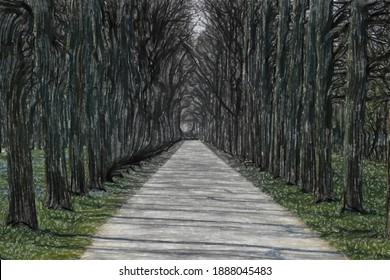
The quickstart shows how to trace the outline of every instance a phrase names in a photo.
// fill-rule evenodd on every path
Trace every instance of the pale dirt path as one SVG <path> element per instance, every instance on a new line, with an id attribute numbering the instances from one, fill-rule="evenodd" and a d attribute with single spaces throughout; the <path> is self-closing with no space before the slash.
<path id="1" fill-rule="evenodd" d="M 92 243 L 81 259 L 110 259 L 114 260 L 149 259 L 345 259 L 344 255 L 338 253 L 309 229 L 292 214 L 277 204 L 225 163 L 199 141 L 186 141 L 172 157 L 150 179 L 100 230 Z"/>

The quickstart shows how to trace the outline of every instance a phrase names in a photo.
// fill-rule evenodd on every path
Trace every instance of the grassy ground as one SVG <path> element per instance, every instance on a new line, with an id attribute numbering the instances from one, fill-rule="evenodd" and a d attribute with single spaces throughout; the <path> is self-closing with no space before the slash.
<path id="1" fill-rule="evenodd" d="M 74 211 L 47 210 L 42 205 L 44 194 L 44 183 L 43 156 L 41 151 L 33 151 L 34 171 L 34 178 L 36 186 L 38 215 L 40 229 L 34 232 L 23 226 L 11 227 L 4 225 L 8 206 L 7 191 L 6 159 L 4 154 L 0 154 L 0 258 L 11 259 L 78 259 L 86 247 L 91 244 L 91 239 L 98 227 L 114 214 L 117 210 L 173 153 L 180 145 L 176 145 L 170 151 L 152 159 L 140 169 L 125 175 L 126 179 L 118 179 L 115 183 L 106 185 L 107 192 L 91 192 L 87 197 L 73 197 Z M 297 186 L 287 186 L 283 180 L 274 180 L 268 173 L 260 172 L 251 166 L 247 168 L 237 160 L 227 154 L 213 149 L 222 158 L 257 186 L 270 195 L 276 201 L 293 212 L 310 227 L 317 231 L 336 248 L 352 259 L 390 259 L 390 241 L 384 237 L 386 184 L 386 174 L 384 165 L 367 161 L 364 166 L 364 187 L 365 207 L 369 214 L 365 215 L 340 213 L 342 192 L 342 159 L 338 157 L 333 157 L 335 195 L 337 200 L 335 202 L 318 204 L 314 203 L 314 197 L 309 194 L 302 194 Z"/>
<path id="2" fill-rule="evenodd" d="M 33 231 L 24 226 L 9 227 L 5 225 L 6 216 L 8 207 L 8 188 L 7 179 L 6 158 L 5 154 L 0 154 L 0 258 L 7 259 L 78 259 L 87 246 L 91 244 L 91 239 L 99 227 L 110 217 L 115 214 L 122 204 L 163 164 L 178 148 L 181 144 L 177 144 L 168 151 L 147 161 L 142 167 L 125 174 L 126 178 L 122 179 L 116 179 L 115 183 L 106 183 L 107 192 L 90 192 L 86 197 L 73 197 L 73 211 L 49 210 L 42 206 L 44 195 L 44 176 L 43 153 L 39 151 L 33 151 L 34 179 L 36 186 L 38 219 L 39 223 L 39 230 Z"/>
<path id="3" fill-rule="evenodd" d="M 223 159 L 255 185 L 268 194 L 277 202 L 293 212 L 310 227 L 320 233 L 321 237 L 329 241 L 329 243 L 352 259 L 390 259 L 390 240 L 385 238 L 385 220 L 386 176 L 385 165 L 372 162 L 365 162 L 364 167 L 364 206 L 368 213 L 367 215 L 355 214 L 341 214 L 341 207 L 343 176 L 343 167 L 342 158 L 338 156 L 333 157 L 333 167 L 334 171 L 333 178 L 336 201 L 334 202 L 316 204 L 314 201 L 314 196 L 310 194 L 304 194 L 299 191 L 299 187 L 286 185 L 284 180 L 280 179 L 273 179 L 267 172 L 260 172 L 254 167 L 245 167 L 245 165 L 229 155 L 212 148 Z"/>

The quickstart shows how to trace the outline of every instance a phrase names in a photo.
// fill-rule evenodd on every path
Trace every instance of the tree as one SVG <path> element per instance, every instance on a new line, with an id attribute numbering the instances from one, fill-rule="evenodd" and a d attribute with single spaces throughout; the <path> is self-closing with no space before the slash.
<path id="1" fill-rule="evenodd" d="M 303 88 L 302 99 L 302 105 L 303 109 L 302 116 L 301 137 L 300 163 L 300 177 L 301 191 L 309 193 L 313 193 L 315 184 L 316 173 L 315 154 L 315 129 L 313 120 L 315 115 L 316 74 L 317 57 L 316 54 L 316 32 L 317 12 L 314 7 L 314 0 L 311 0 L 309 4 L 308 23 L 306 28 L 305 45 L 304 51 L 305 55 L 304 64 Z"/>
<path id="2" fill-rule="evenodd" d="M 66 26 L 61 27 L 66 30 L 53 28 L 62 24 L 61 16 L 66 14 L 60 9 L 65 9 L 66 3 L 59 0 L 42 1 L 34 1 L 35 24 L 36 34 L 35 42 L 36 48 L 36 59 L 38 82 L 38 92 L 42 104 L 43 116 L 44 120 L 46 185 L 47 189 L 45 203 L 49 208 L 56 209 L 71 209 L 71 201 L 67 177 L 67 171 L 64 151 L 65 147 L 64 136 L 65 126 L 64 113 L 64 91 L 67 80 L 66 68 L 68 64 L 65 49 L 67 38 Z"/>
<path id="3" fill-rule="evenodd" d="M 345 116 L 346 124 L 344 142 L 344 154 L 345 176 L 344 181 L 345 185 L 343 205 L 342 211 L 350 211 L 365 212 L 363 207 L 362 178 L 362 139 L 364 123 L 364 101 L 367 89 L 367 58 L 365 50 L 367 39 L 366 28 L 366 20 L 367 14 L 366 5 L 366 1 L 356 0 L 351 3 L 348 51 L 347 74 L 346 104 L 345 109 Z"/>
<path id="4" fill-rule="evenodd" d="M 195 49 L 192 53 L 198 87 L 196 91 L 207 103 L 207 111 L 206 118 L 202 121 L 205 125 L 203 138 L 221 148 L 238 156 L 246 153 L 242 149 L 243 136 L 242 134 L 244 114 L 243 113 L 243 108 L 245 100 L 245 93 L 243 85 L 244 73 L 244 35 L 245 25 L 244 20 L 247 9 L 246 1 L 237 0 L 233 1 L 226 0 L 212 1 L 207 0 L 203 2 L 205 14 L 206 24 L 205 31 L 198 38 Z"/>
<path id="5" fill-rule="evenodd" d="M 304 26 L 306 7 L 306 0 L 298 0 L 293 2 L 293 16 L 292 21 L 293 27 L 291 31 L 291 39 L 290 44 L 291 48 L 290 61 L 287 96 L 287 107 L 286 130 L 286 179 L 289 184 L 297 184 L 299 179 L 300 151 L 301 125 L 302 105 L 302 100 L 304 68 L 304 35 L 305 33 Z"/>
<path id="6" fill-rule="evenodd" d="M 261 8 L 261 12 L 263 15 L 260 21 L 260 29 L 257 36 L 261 39 L 254 38 L 254 40 L 259 42 L 259 57 L 257 62 L 258 64 L 259 74 L 254 76 L 253 83 L 260 83 L 259 92 L 259 100 L 253 100 L 258 105 L 258 116 L 255 116 L 255 125 L 257 129 L 257 135 L 255 136 L 260 138 L 259 144 L 260 156 L 259 160 L 255 160 L 263 170 L 270 170 L 270 164 L 272 136 L 272 116 L 273 112 L 272 99 L 272 89 L 274 85 L 274 65 L 272 60 L 275 49 L 275 33 L 273 29 L 275 26 L 275 10 L 273 6 L 273 1 L 268 0 L 262 1 Z"/>
<path id="7" fill-rule="evenodd" d="M 107 108 L 105 116 L 101 118 L 103 123 L 108 119 L 110 125 L 103 126 L 101 130 L 105 136 L 102 146 L 106 148 L 103 167 L 106 178 L 110 179 L 117 170 L 127 166 L 133 162 L 138 162 L 164 150 L 168 146 L 180 139 L 180 124 L 174 120 L 180 115 L 177 108 L 171 106 L 171 101 L 178 104 L 182 85 L 177 88 L 176 79 L 180 79 L 183 73 L 178 72 L 169 74 L 171 65 L 177 65 L 176 71 L 184 71 L 185 60 L 182 56 L 182 45 L 191 38 L 191 8 L 188 1 L 180 0 L 169 1 L 165 0 L 154 1 L 136 0 L 132 4 L 125 1 L 117 5 L 116 1 L 111 2 L 104 6 L 106 16 L 103 22 L 106 31 L 102 35 L 104 39 L 102 44 L 106 52 L 107 63 L 102 64 L 102 71 L 109 77 L 108 82 L 102 90 L 107 89 L 107 93 L 102 101 L 103 107 Z"/>
<path id="8" fill-rule="evenodd" d="M 7 219 L 7 224 L 25 224 L 35 230 L 38 226 L 35 204 L 35 198 L 32 169 L 31 154 L 29 148 L 30 139 L 28 132 L 28 119 L 27 104 L 31 87 L 34 61 L 32 32 L 34 24 L 33 19 L 33 11 L 26 1 L 0 1 L 0 67 L 3 78 L 2 87 L 0 91 L 2 99 L 5 99 L 6 119 L 6 127 L 8 162 L 9 204 L 9 209 Z"/>
<path id="9" fill-rule="evenodd" d="M 271 172 L 275 178 L 284 176 L 285 152 L 285 141 L 284 128 L 286 117 L 285 98 L 285 94 L 287 90 L 288 78 L 288 35 L 290 20 L 289 14 L 290 12 L 290 4 L 288 0 L 281 0 L 279 3 L 279 16 L 277 38 L 276 71 L 275 75 L 276 79 L 275 90 L 273 95 L 272 134 L 271 159 Z"/>
<path id="10" fill-rule="evenodd" d="M 386 233 L 387 237 L 390 237 L 390 147 L 390 120 L 390 112 L 388 112 L 387 127 L 388 134 L 387 137 L 387 190 L 386 209 Z"/>
<path id="11" fill-rule="evenodd" d="M 332 179 L 331 154 L 332 152 L 331 139 L 332 115 L 331 88 L 334 62 L 333 49 L 333 37 L 331 33 L 332 29 L 332 5 L 333 1 L 329 0 L 322 1 L 317 0 L 312 2 L 314 10 L 317 12 L 316 21 L 316 63 L 317 61 L 316 76 L 315 112 L 315 140 L 316 178 L 314 187 L 318 202 L 324 201 L 333 200 Z"/>
<path id="12" fill-rule="evenodd" d="M 73 194 L 82 195 L 86 194 L 87 190 L 85 174 L 84 159 L 84 149 L 85 135 L 84 131 L 85 125 L 85 110 L 86 88 L 86 80 L 85 65 L 89 62 L 88 57 L 85 52 L 85 41 L 89 16 L 87 8 L 88 1 L 75 0 L 68 4 L 70 32 L 68 41 L 69 47 L 69 110 L 70 123 L 69 132 L 69 148 L 70 172 L 70 189 Z"/>

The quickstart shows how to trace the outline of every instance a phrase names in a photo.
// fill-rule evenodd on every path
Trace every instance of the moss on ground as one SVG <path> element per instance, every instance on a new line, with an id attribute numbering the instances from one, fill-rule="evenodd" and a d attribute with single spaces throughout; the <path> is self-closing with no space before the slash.
<path id="1" fill-rule="evenodd" d="M 36 187 L 36 198 L 39 226 L 39 230 L 33 231 L 24 226 L 5 226 L 8 204 L 8 191 L 6 157 L 4 153 L 0 155 L 0 258 L 7 259 L 38 259 L 42 260 L 53 259 L 79 259 L 86 247 L 92 243 L 92 238 L 100 226 L 117 211 L 130 196 L 158 170 L 180 146 L 178 142 L 170 150 L 146 161 L 141 167 L 124 174 L 125 178 L 116 178 L 114 183 L 105 183 L 106 192 L 91 192 L 86 196 L 77 196 L 72 198 L 73 211 L 59 210 L 47 210 L 42 203 L 45 192 L 44 185 L 44 160 L 42 151 L 33 151 L 34 180 Z"/>
<path id="2" fill-rule="evenodd" d="M 299 186 L 286 185 L 284 179 L 273 179 L 269 173 L 261 172 L 256 167 L 247 167 L 241 162 L 235 158 L 210 146 L 209 147 L 221 158 L 239 172 L 256 186 L 269 195 L 278 203 L 293 212 L 310 227 L 316 231 L 334 247 L 352 259 L 361 259 L 365 260 L 378 259 L 390 259 L 390 240 L 385 237 L 386 191 L 386 168 L 384 164 L 366 161 L 364 165 L 364 206 L 368 213 L 364 215 L 351 213 L 341 214 L 341 205 L 343 190 L 343 159 L 338 156 L 333 156 L 333 181 L 335 196 L 335 202 L 316 203 L 313 195 L 300 192 Z"/>

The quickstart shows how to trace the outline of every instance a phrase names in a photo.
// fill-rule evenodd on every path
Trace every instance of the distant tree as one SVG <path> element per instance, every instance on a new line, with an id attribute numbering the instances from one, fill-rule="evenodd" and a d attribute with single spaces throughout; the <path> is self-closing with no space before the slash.
<path id="1" fill-rule="evenodd" d="M 314 190 L 316 176 L 315 151 L 315 127 L 313 122 L 315 114 L 316 75 L 316 67 L 317 63 L 316 48 L 316 32 L 317 12 L 314 5 L 314 0 L 309 1 L 308 22 L 306 28 L 304 55 L 305 56 L 304 65 L 303 83 L 302 104 L 303 109 L 302 114 L 301 139 L 300 160 L 300 177 L 301 191 L 313 194 Z"/>
<path id="2" fill-rule="evenodd" d="M 286 119 L 286 109 L 285 105 L 288 80 L 288 37 L 290 21 L 290 0 L 280 0 L 278 8 L 279 15 L 277 37 L 277 42 L 275 84 L 275 89 L 273 95 L 273 102 L 272 106 L 273 112 L 272 117 L 272 135 L 271 158 L 271 172 L 274 178 L 280 177 L 284 177 L 285 153 L 285 142 L 284 127 Z"/>
<path id="3" fill-rule="evenodd" d="M 272 134 L 272 115 L 274 111 L 272 103 L 272 93 L 275 79 L 274 78 L 274 53 L 276 49 L 275 43 L 276 39 L 276 33 L 274 29 L 276 22 L 276 11 L 273 0 L 267 0 L 265 1 L 261 1 L 260 10 L 262 15 L 260 19 L 260 29 L 257 36 L 253 39 L 258 43 L 259 52 L 257 61 L 259 73 L 254 76 L 252 81 L 256 84 L 259 83 L 259 98 L 254 100 L 254 102 L 258 107 L 259 112 L 255 119 L 255 124 L 257 128 L 256 143 L 259 145 L 259 154 L 255 155 L 259 159 L 254 161 L 256 163 L 264 170 L 270 170 Z M 259 142 L 257 138 L 261 138 Z"/>
<path id="4" fill-rule="evenodd" d="M 242 133 L 244 116 L 243 109 L 245 98 L 245 93 L 243 84 L 244 74 L 244 35 L 245 25 L 244 20 L 247 9 L 246 1 L 237 0 L 233 1 L 223 0 L 213 1 L 205 0 L 203 4 L 206 26 L 204 32 L 199 36 L 192 52 L 192 60 L 195 66 L 195 90 L 193 91 L 204 104 L 206 112 L 205 117 L 202 121 L 205 125 L 202 137 L 207 141 L 237 156 L 245 154 L 242 148 L 243 137 Z"/>

